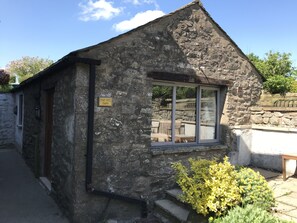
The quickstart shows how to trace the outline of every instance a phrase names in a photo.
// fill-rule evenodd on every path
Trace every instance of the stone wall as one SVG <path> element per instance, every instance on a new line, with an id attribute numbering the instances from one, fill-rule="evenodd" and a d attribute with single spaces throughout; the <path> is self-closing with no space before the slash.
<path id="1" fill-rule="evenodd" d="M 24 107 L 25 112 L 24 117 L 23 132 L 23 156 L 28 165 L 37 176 L 44 176 L 45 172 L 44 168 L 45 146 L 45 122 L 46 106 L 45 102 L 46 92 L 49 89 L 54 88 L 53 118 L 53 129 L 51 155 L 51 174 L 50 178 L 53 196 L 59 205 L 68 216 L 73 216 L 74 190 L 74 157 L 73 153 L 74 141 L 74 92 L 75 85 L 74 76 L 74 71 L 70 68 L 58 72 L 40 80 L 32 83 L 28 87 L 22 88 L 25 102 Z M 40 117 L 36 117 L 35 110 L 36 106 L 41 108 Z"/>
<path id="2" fill-rule="evenodd" d="M 40 102 L 34 98 L 40 97 L 39 87 L 39 83 L 31 86 L 23 90 L 24 100 L 24 114 L 22 130 L 23 130 L 23 156 L 27 164 L 32 170 L 35 174 L 39 172 L 39 168 L 37 164 L 40 159 L 36 152 L 37 147 L 40 141 L 39 137 L 41 137 L 41 131 L 40 120 L 36 119 L 35 114 L 35 106 Z M 44 110 L 41 111 L 44 113 Z"/>
<path id="3" fill-rule="evenodd" d="M 14 103 L 14 99 L 12 94 L 6 93 L 0 93 L 0 149 L 3 148 L 11 148 L 14 144 L 14 136 L 15 124 Z"/>
<path id="4" fill-rule="evenodd" d="M 250 124 L 251 106 L 255 105 L 260 95 L 262 79 L 246 57 L 222 30 L 209 18 L 207 13 L 197 4 L 192 4 L 183 9 L 104 43 L 72 53 L 81 58 L 101 59 L 102 64 L 96 67 L 96 78 L 93 140 L 93 185 L 95 189 L 118 194 L 147 201 L 151 207 L 153 200 L 162 196 L 164 190 L 175 186 L 171 164 L 178 161 L 186 162 L 189 157 L 210 159 L 215 157 L 221 160 L 227 152 L 227 148 L 237 149 L 237 137 L 230 129 L 232 126 Z M 42 173 L 44 151 L 45 123 L 45 90 L 55 87 L 53 115 L 52 174 L 52 187 L 55 198 L 74 223 L 86 222 L 97 222 L 112 218 L 129 219 L 140 216 L 140 207 L 125 202 L 88 194 L 85 189 L 86 175 L 86 158 L 88 110 L 89 66 L 78 63 L 68 69 L 48 75 L 24 88 L 25 106 L 24 129 L 24 156 L 32 169 L 36 168 L 36 160 L 41 159 L 39 168 Z M 151 146 L 152 88 L 155 81 L 163 81 L 175 83 L 215 86 L 220 89 L 220 142 L 215 144 L 201 145 Z M 101 98 L 109 98 L 112 103 L 108 106 L 100 106 L 97 100 Z M 35 106 L 41 106 L 41 119 L 35 117 Z M 35 147 L 40 149 L 40 155 L 36 155 Z"/>
<path id="5" fill-rule="evenodd" d="M 94 130 L 93 185 L 96 189 L 112 192 L 131 197 L 144 199 L 150 202 L 157 197 L 162 196 L 162 190 L 175 186 L 172 174 L 171 163 L 177 161 L 185 161 L 190 157 L 210 158 L 215 157 L 222 158 L 226 153 L 226 148 L 236 148 L 236 138 L 229 126 L 250 124 L 250 107 L 256 104 L 261 92 L 262 79 L 243 54 L 227 36 L 208 18 L 206 13 L 197 5 L 192 5 L 180 11 L 104 43 L 98 45 L 79 52 L 79 56 L 101 60 L 102 64 L 96 68 L 96 100 Z M 154 81 L 159 81 L 158 77 L 150 78 L 150 73 L 160 73 L 160 80 L 164 74 L 173 81 L 177 81 L 180 73 L 189 78 L 189 83 L 203 84 L 221 87 L 221 145 L 197 146 L 182 146 L 152 147 L 150 138 L 152 113 L 152 86 Z M 84 193 L 85 165 L 84 157 L 86 143 L 87 115 L 87 105 L 88 67 L 80 65 L 77 71 L 76 80 L 75 103 L 76 110 L 75 117 L 75 160 L 81 160 L 75 164 L 76 179 L 76 191 L 75 218 L 82 222 L 93 222 L 103 213 L 103 198 L 94 197 Z M 96 104 L 99 97 L 107 97 L 112 99 L 112 107 L 101 107 Z M 113 214 L 120 211 L 113 208 Z"/>
<path id="6" fill-rule="evenodd" d="M 51 165 L 51 169 L 52 193 L 59 205 L 70 218 L 72 218 L 74 212 L 75 188 L 74 182 L 75 176 L 74 170 L 75 162 L 80 162 L 85 159 L 82 156 L 80 160 L 75 160 L 74 153 L 74 146 L 75 140 L 74 136 L 75 128 L 75 115 L 74 111 L 75 107 L 75 94 L 74 96 L 75 88 L 75 67 L 70 67 L 56 74 L 56 78 L 59 78 L 57 82 L 55 79 L 54 89 L 55 88 L 54 96 L 53 117 L 53 132 L 51 158 L 52 156 Z"/>
<path id="7" fill-rule="evenodd" d="M 269 107 L 255 107 L 251 109 L 252 114 L 251 118 L 251 122 L 252 124 L 265 126 L 276 127 L 297 128 L 297 108 L 289 108 Z"/>
<path id="8" fill-rule="evenodd" d="M 261 95 L 260 99 L 257 104 L 258 106 L 263 107 L 273 107 L 276 101 L 282 100 L 286 100 L 288 101 L 293 100 L 297 100 L 297 93 L 286 93 L 286 95 L 285 96 L 278 94 L 271 94 L 263 91 Z"/>

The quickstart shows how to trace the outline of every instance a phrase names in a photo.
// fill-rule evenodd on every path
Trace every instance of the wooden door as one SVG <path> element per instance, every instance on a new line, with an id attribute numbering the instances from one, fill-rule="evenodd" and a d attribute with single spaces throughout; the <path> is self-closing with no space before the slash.
<path id="1" fill-rule="evenodd" d="M 54 93 L 54 89 L 49 89 L 51 90 L 47 90 L 45 96 L 45 139 L 44 158 L 44 176 L 48 178 L 49 179 L 51 179 L 51 151 L 52 143 L 53 123 L 53 109 Z"/>

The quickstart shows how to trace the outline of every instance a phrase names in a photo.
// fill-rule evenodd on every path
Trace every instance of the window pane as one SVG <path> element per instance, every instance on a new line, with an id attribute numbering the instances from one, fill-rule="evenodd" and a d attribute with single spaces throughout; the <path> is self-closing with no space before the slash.
<path id="1" fill-rule="evenodd" d="M 177 87 L 176 90 L 176 95 L 175 118 L 175 142 L 177 143 L 181 143 L 196 142 L 196 88 L 192 87 Z"/>
<path id="2" fill-rule="evenodd" d="M 171 131 L 172 109 L 172 103 L 173 87 L 165 86 L 159 86 L 155 85 L 154 87 L 153 85 L 152 105 L 153 109 L 152 117 L 151 138 L 152 142 L 172 142 Z"/>
<path id="3" fill-rule="evenodd" d="M 217 116 L 217 90 L 209 89 L 201 89 L 201 96 L 200 117 L 200 140 L 212 140 L 216 139 L 216 128 L 217 122 L 216 124 Z"/>

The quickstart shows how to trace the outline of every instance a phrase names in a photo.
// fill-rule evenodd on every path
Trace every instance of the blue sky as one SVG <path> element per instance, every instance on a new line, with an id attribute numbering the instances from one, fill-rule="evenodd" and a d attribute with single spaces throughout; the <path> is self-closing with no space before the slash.
<path id="1" fill-rule="evenodd" d="M 151 19 L 174 11 L 191 2 L 191 0 L 25 0 L 0 0 L 0 68 L 6 66 L 10 61 L 22 58 L 24 56 L 37 56 L 50 59 L 55 61 L 72 51 L 102 42 L 127 31 L 126 28 L 132 28 Z M 297 66 L 297 0 L 287 0 L 282 2 L 273 0 L 202 0 L 203 5 L 215 21 L 220 25 L 245 53 L 254 53 L 262 58 L 268 50 L 291 53 L 295 66 Z"/>

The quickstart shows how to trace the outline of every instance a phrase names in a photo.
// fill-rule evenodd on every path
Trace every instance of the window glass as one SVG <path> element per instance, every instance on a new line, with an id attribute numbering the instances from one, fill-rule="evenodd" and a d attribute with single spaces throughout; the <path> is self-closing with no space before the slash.
<path id="1" fill-rule="evenodd" d="M 153 110 L 152 114 L 152 118 L 151 137 L 152 142 L 171 142 L 172 140 L 171 132 L 172 126 L 172 107 L 173 91 L 173 87 L 169 86 L 165 86 L 155 85 L 154 87 L 153 85 L 152 104 Z"/>
<path id="2" fill-rule="evenodd" d="M 218 140 L 218 112 L 219 90 L 215 88 L 196 86 L 171 86 L 161 84 L 153 86 L 152 101 L 152 111 L 151 141 L 154 143 L 166 143 L 177 144 L 214 142 Z"/>
<path id="3" fill-rule="evenodd" d="M 176 90 L 175 116 L 175 126 L 174 137 L 175 143 L 181 143 L 196 142 L 196 102 L 197 100 L 196 95 L 197 95 L 195 87 L 177 87 Z"/>
<path id="4" fill-rule="evenodd" d="M 203 89 L 202 87 L 201 91 L 200 108 L 200 140 L 215 140 L 217 137 L 216 127 L 217 123 L 217 90 L 211 89 Z"/>

